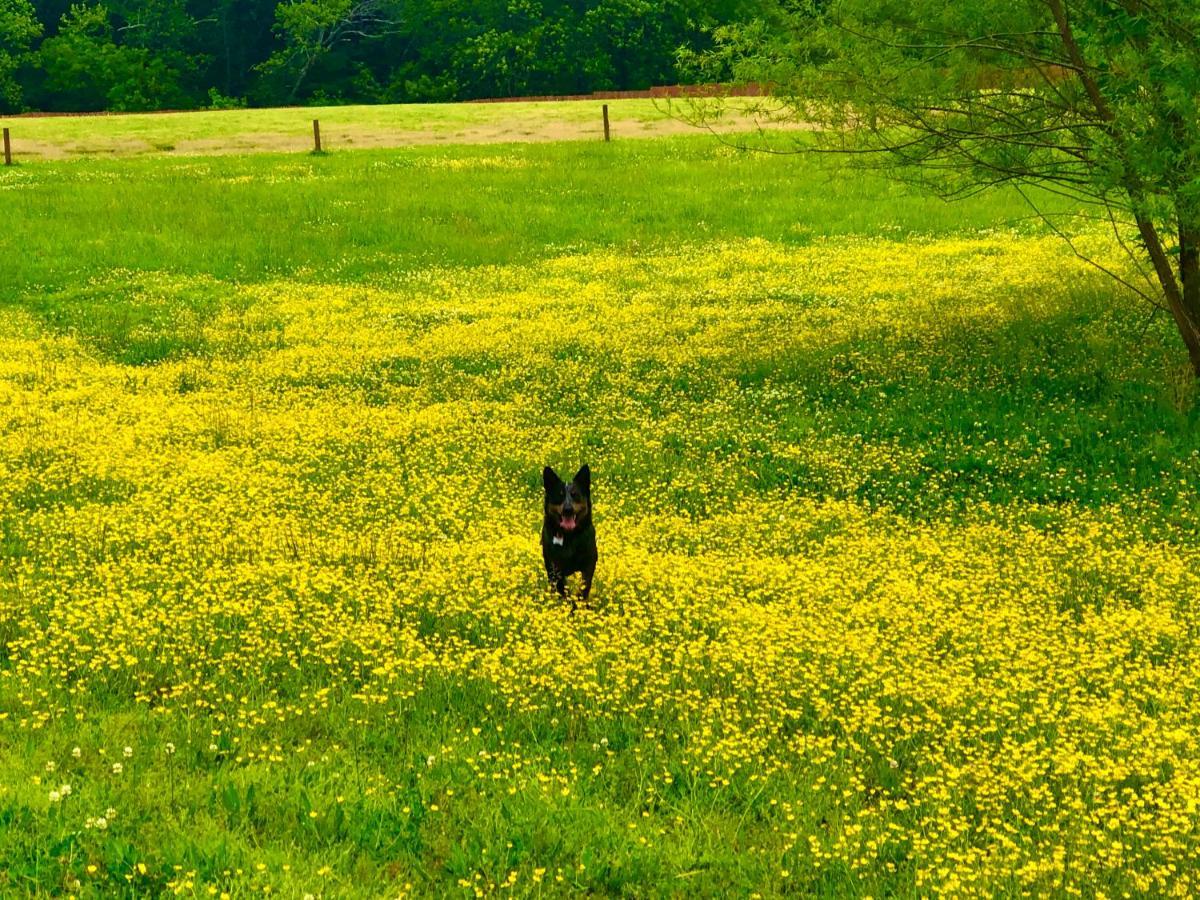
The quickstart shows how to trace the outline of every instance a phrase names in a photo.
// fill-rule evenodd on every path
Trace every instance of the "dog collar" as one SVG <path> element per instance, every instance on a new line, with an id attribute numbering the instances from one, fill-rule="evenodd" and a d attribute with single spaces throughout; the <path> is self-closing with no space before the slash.
<path id="1" fill-rule="evenodd" d="M 557 546 L 562 546 L 564 543 L 564 536 L 560 535 L 552 536 L 552 543 Z"/>

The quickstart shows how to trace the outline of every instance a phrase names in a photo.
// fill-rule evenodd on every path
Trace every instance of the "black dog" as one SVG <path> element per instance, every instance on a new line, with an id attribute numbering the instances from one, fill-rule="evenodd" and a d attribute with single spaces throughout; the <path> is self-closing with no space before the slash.
<path id="1" fill-rule="evenodd" d="M 565 483 L 549 466 L 543 470 L 544 498 L 544 520 L 541 535 L 543 558 L 550 584 L 564 597 L 566 577 L 576 572 L 582 573 L 584 584 L 582 594 L 583 601 L 587 602 L 598 557 L 595 532 L 592 520 L 589 467 L 585 464 L 569 483 Z M 572 611 L 577 607 L 572 597 Z"/>

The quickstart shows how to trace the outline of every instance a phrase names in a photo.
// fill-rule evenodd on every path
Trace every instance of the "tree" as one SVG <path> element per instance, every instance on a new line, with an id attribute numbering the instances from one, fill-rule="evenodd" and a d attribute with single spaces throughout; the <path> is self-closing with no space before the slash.
<path id="1" fill-rule="evenodd" d="M 255 69 L 277 49 L 272 27 L 275 21 L 276 0 L 188 0 L 186 7 L 195 22 L 190 48 L 194 56 L 203 58 L 204 65 L 199 75 L 201 93 L 206 95 L 211 88 L 228 98 L 245 97 L 250 91 L 255 75 Z"/>
<path id="2" fill-rule="evenodd" d="M 173 73 L 172 78 L 179 88 L 191 100 L 185 105 L 192 105 L 202 99 L 205 94 L 199 79 L 200 70 L 208 63 L 210 55 L 198 46 L 197 24 L 193 15 L 189 13 L 187 0 L 105 0 L 121 47 L 150 51 L 148 55 L 161 62 L 166 71 Z"/>
<path id="3" fill-rule="evenodd" d="M 540 0 L 503 0 L 460 5 L 465 13 L 464 30 L 452 51 L 454 73 L 466 96 L 474 97 L 535 95 L 568 92 L 573 84 L 571 62 L 564 48 L 566 31 L 575 24 L 572 10 L 557 3 L 544 3 Z"/>
<path id="4" fill-rule="evenodd" d="M 700 37 L 700 20 L 705 14 L 705 4 L 687 0 L 599 0 L 589 6 L 582 19 L 580 56 L 585 60 L 585 72 L 596 86 L 614 89 L 644 88 L 659 84 L 671 84 L 677 80 L 675 52 L 681 45 L 695 45 Z"/>
<path id="5" fill-rule="evenodd" d="M 350 39 L 378 37 L 396 24 L 388 0 L 285 0 L 276 8 L 276 32 L 286 41 L 284 46 L 259 67 L 266 73 L 289 73 L 292 77 L 286 99 L 294 100 L 307 76 L 339 44 Z"/>
<path id="6" fill-rule="evenodd" d="M 106 6 L 71 5 L 62 19 L 57 34 L 43 42 L 38 55 L 45 74 L 43 89 L 49 101 L 45 106 L 70 111 L 90 111 L 107 109 L 123 111 L 145 110 L 187 106 L 187 99 L 179 84 L 179 74 L 149 48 L 117 45 Z"/>
<path id="7" fill-rule="evenodd" d="M 17 69 L 29 50 L 32 43 L 41 33 L 41 26 L 36 17 L 34 9 L 28 0 L 0 0 L 0 112 L 16 112 L 20 110 L 23 100 L 21 87 L 16 78 Z"/>
<path id="8" fill-rule="evenodd" d="M 1078 200 L 1112 226 L 1120 240 L 1128 222 L 1132 256 L 1149 269 L 1146 287 L 1113 276 L 1171 315 L 1200 378 L 1200 3 L 1187 0 L 910 0 L 779 0 L 768 17 L 718 30 L 716 48 L 703 59 L 709 71 L 721 70 L 737 80 L 769 82 L 790 117 L 817 124 L 814 151 L 853 154 L 859 161 L 884 163 L 900 177 L 913 177 L 951 199 L 995 185 L 1040 186 Z"/>

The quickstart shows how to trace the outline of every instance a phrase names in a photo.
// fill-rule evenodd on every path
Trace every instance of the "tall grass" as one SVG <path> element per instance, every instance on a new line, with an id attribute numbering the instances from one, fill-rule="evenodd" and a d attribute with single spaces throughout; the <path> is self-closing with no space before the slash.
<path id="1" fill-rule="evenodd" d="M 754 236 L 790 244 L 804 244 L 816 236 L 945 234 L 1006 225 L 1029 226 L 1030 211 L 1016 193 L 999 192 L 958 205 L 915 195 L 873 176 L 819 168 L 811 158 L 739 152 L 708 136 L 611 144 L 497 145 L 336 153 L 324 157 L 267 155 L 181 161 L 125 160 L 32 165 L 0 173 L 5 209 L 3 274 L 9 284 L 67 284 L 117 267 L 251 279 L 301 272 L 318 279 L 374 278 L 429 265 L 503 264 L 579 248 L 616 246 L 630 248 Z"/>

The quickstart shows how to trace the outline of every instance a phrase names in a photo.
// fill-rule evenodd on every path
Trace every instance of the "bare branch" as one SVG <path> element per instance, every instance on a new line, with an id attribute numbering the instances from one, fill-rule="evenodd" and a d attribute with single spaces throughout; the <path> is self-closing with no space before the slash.
<path id="1" fill-rule="evenodd" d="M 1052 231 L 1064 241 L 1077 258 L 1094 267 L 1125 287 L 1149 304 L 1157 310 L 1166 310 L 1164 306 L 1155 299 L 1107 267 L 1079 251 L 1072 239 L 1052 222 L 1050 218 L 1042 215 L 1041 210 L 1033 203 L 1020 185 L 1015 185 L 1016 190 L 1030 207 Z"/>

